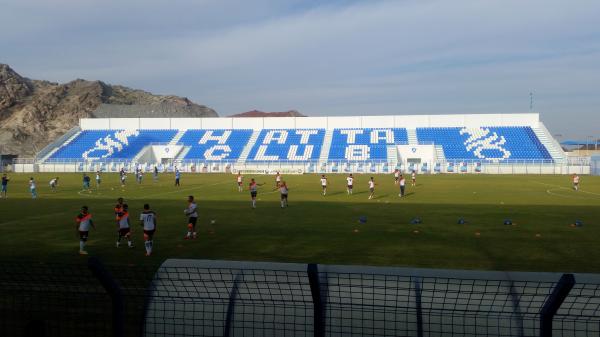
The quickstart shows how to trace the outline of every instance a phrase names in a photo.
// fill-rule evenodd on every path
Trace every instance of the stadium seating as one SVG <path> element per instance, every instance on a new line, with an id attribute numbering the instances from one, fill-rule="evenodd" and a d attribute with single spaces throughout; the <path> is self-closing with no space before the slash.
<path id="1" fill-rule="evenodd" d="M 322 161 L 319 165 L 315 164 L 305 168 L 312 172 L 322 171 L 327 168 L 334 172 L 390 172 L 395 169 L 424 172 L 480 172 L 483 163 L 523 160 L 552 160 L 552 156 L 530 126 L 484 126 L 479 127 L 421 127 L 411 130 L 410 143 L 408 130 L 404 128 L 334 128 L 328 130 L 324 128 L 240 129 L 224 128 L 179 130 L 175 129 L 156 130 L 152 129 L 84 130 L 55 150 L 45 159 L 49 162 L 84 161 L 105 161 L 109 165 L 81 166 L 79 170 L 92 168 L 115 170 L 125 162 L 144 157 L 139 153 L 147 146 L 153 144 L 175 144 L 180 145 L 176 159 L 194 163 L 197 170 L 213 171 L 223 166 L 212 166 L 214 162 L 223 161 L 253 163 L 297 162 Z M 416 146 L 417 143 L 423 146 L 436 145 L 436 159 L 421 160 L 421 164 L 417 165 L 397 157 L 402 148 L 396 145 Z"/>
<path id="2" fill-rule="evenodd" d="M 361 129 L 334 129 L 333 134 L 332 143 L 329 154 L 329 160 L 336 160 L 362 161 L 375 160 L 385 160 L 388 158 L 387 151 L 389 145 L 400 144 L 408 144 L 408 138 L 406 129 L 395 128 L 385 129 L 376 129 L 365 128 Z"/>
<path id="3" fill-rule="evenodd" d="M 73 140 L 66 145 L 61 147 L 50 157 L 50 161 L 68 159 L 104 159 L 108 158 L 117 159 L 131 159 L 137 155 L 145 146 L 154 143 L 167 143 L 177 134 L 178 130 L 84 130 Z"/>
<path id="4" fill-rule="evenodd" d="M 552 159 L 548 151 L 539 140 L 530 127 L 490 127 L 470 128 L 449 127 L 445 128 L 417 128 L 418 142 L 429 142 L 442 146 L 447 159 L 470 159 L 488 161 L 497 161 L 521 159 Z"/>
<path id="5" fill-rule="evenodd" d="M 184 158 L 185 159 L 216 160 L 237 159 L 248 142 L 252 134 L 252 130 L 247 129 L 241 130 L 235 130 L 225 129 L 223 130 L 187 130 L 178 142 L 191 148 Z"/>
<path id="6" fill-rule="evenodd" d="M 268 129 L 264 129 L 260 133 L 255 144 L 252 148 L 247 159 L 248 162 L 275 161 L 283 160 L 290 161 L 305 161 L 318 159 L 321 151 L 325 133 L 325 129 L 288 129 L 284 130 Z"/>

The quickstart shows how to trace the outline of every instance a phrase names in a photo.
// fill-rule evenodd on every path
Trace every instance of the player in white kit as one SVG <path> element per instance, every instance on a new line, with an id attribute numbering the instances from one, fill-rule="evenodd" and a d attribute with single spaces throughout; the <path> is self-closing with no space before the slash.
<path id="1" fill-rule="evenodd" d="M 95 179 L 96 181 L 96 185 L 97 189 L 99 189 L 101 184 L 101 173 L 102 172 L 98 171 L 97 170 Z"/>
<path id="2" fill-rule="evenodd" d="M 348 195 L 354 194 L 353 193 L 353 181 L 354 179 L 352 174 L 348 174 L 350 175 L 346 178 L 347 182 L 347 191 Z"/>
<path id="3" fill-rule="evenodd" d="M 51 180 L 50 180 L 49 184 L 53 192 L 54 190 L 55 192 L 57 185 L 58 187 L 58 182 L 59 178 L 57 177 L 56 177 Z"/>
<path id="4" fill-rule="evenodd" d="M 326 195 L 328 182 L 326 176 L 323 174 L 320 180 L 322 188 L 322 195 L 324 196 Z"/>
<path id="5" fill-rule="evenodd" d="M 144 204 L 143 208 L 144 208 L 143 212 L 140 215 L 140 220 L 141 226 L 143 226 L 146 255 L 146 256 L 150 256 L 152 254 L 153 244 L 153 236 L 155 232 L 156 228 L 156 213 L 150 209 L 149 204 Z"/>
<path id="6" fill-rule="evenodd" d="M 372 199 L 374 197 L 375 185 L 376 185 L 374 181 L 374 177 L 371 177 L 368 183 L 369 187 L 370 194 L 368 198 L 368 199 Z"/>
<path id="7" fill-rule="evenodd" d="M 580 178 L 577 174 L 574 174 L 572 178 L 573 183 L 573 187 L 575 191 L 577 191 L 579 190 L 579 186 Z"/>
<path id="8" fill-rule="evenodd" d="M 243 177 L 240 172 L 237 177 L 238 192 L 242 192 L 243 190 Z"/>
<path id="9" fill-rule="evenodd" d="M 279 172 L 276 172 L 275 180 L 276 184 L 276 188 L 279 188 L 280 184 L 281 184 L 282 178 Z"/>

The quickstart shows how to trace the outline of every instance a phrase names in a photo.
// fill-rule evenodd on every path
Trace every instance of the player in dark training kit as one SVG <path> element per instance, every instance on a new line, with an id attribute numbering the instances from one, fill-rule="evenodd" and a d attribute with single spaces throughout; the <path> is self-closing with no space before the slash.
<path id="1" fill-rule="evenodd" d="M 8 183 L 10 179 L 8 178 L 6 174 L 3 174 L 1 181 L 1 186 L 0 197 L 2 197 L 6 198 L 7 196 L 7 189 Z"/>

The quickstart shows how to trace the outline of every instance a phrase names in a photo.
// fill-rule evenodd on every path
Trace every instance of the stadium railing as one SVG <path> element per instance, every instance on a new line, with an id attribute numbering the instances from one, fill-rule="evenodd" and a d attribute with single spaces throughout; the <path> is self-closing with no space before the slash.
<path id="1" fill-rule="evenodd" d="M 69 139 L 82 130 L 79 126 L 75 126 L 69 130 L 64 134 L 60 137 L 43 148 L 36 156 L 35 160 L 40 160 L 49 154 L 55 149 L 57 149 Z"/>
<path id="2" fill-rule="evenodd" d="M 316 336 L 600 336 L 600 275 L 469 271 L 302 264 L 191 260 L 168 260 L 157 270 L 139 266 L 104 266 L 99 259 L 90 258 L 87 264 L 68 265 L 21 263 L 0 263 L 0 336 Z"/>
<path id="3" fill-rule="evenodd" d="M 589 165 L 590 161 L 590 157 L 573 157 L 559 162 L 551 159 L 508 159 L 498 162 L 486 160 L 470 159 L 446 159 L 435 161 L 441 163 L 463 163 L 476 164 L 474 163 L 507 165 L 514 164 L 559 164 L 582 165 Z M 307 164 L 328 163 L 350 163 L 355 164 L 359 163 L 366 164 L 384 164 L 382 163 L 397 164 L 387 160 L 382 159 L 362 160 L 345 160 L 341 159 L 321 160 L 294 160 L 294 161 L 284 159 L 267 161 L 247 160 L 245 163 L 249 165 L 256 164 L 262 164 L 281 165 L 299 163 Z M 45 161 L 44 163 L 57 163 L 64 164 L 87 163 L 91 164 L 94 163 L 119 163 L 136 164 L 132 159 L 111 158 L 87 160 L 80 158 L 62 158 L 60 159 L 54 159 Z M 208 160 L 195 159 L 191 160 L 186 159 L 182 160 L 173 160 L 172 163 L 185 164 L 220 163 L 239 163 L 238 159 Z M 17 158 L 13 160 L 13 164 L 29 164 L 38 163 L 35 158 Z M 157 143 L 153 145 L 166 145 L 163 143 Z M 153 165 L 158 163 L 148 163 Z"/>
<path id="4" fill-rule="evenodd" d="M 250 173 L 271 173 L 275 171 L 289 173 L 375 173 L 383 174 L 392 172 L 397 168 L 404 172 L 411 171 L 411 163 L 391 162 L 384 160 L 353 161 L 339 160 L 290 161 L 282 160 L 269 162 L 226 160 L 215 161 L 201 160 L 174 160 L 168 163 L 157 164 L 165 172 L 172 172 L 176 166 L 183 172 L 208 173 L 236 173 L 240 171 Z M 572 157 L 558 163 L 552 160 L 507 160 L 497 163 L 471 159 L 465 160 L 441 160 L 433 162 L 428 162 L 426 167 L 422 164 L 415 164 L 414 168 L 420 173 L 465 173 L 498 174 L 588 174 L 591 170 L 591 161 L 589 157 Z M 66 159 L 59 162 L 46 162 L 42 164 L 36 163 L 34 159 L 26 159 L 20 158 L 13 161 L 13 171 L 18 172 L 93 172 L 99 170 L 107 172 L 116 172 L 122 168 L 132 172 L 138 164 L 142 169 L 149 167 L 151 171 L 156 163 L 135 162 L 128 159 L 110 159 L 98 160 Z"/>

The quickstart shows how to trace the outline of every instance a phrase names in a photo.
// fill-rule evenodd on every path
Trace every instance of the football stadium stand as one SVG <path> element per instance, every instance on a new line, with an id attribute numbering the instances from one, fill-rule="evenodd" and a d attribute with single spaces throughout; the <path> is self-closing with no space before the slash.
<path id="1" fill-rule="evenodd" d="M 341 117 L 225 118 L 97 118 L 80 120 L 80 126 L 57 140 L 40 152 L 34 161 L 19 168 L 23 171 L 79 171 L 105 169 L 152 169 L 156 165 L 165 170 L 180 170 L 194 172 L 281 171 L 289 173 L 348 172 L 388 173 L 396 169 L 426 173 L 570 173 L 573 164 L 536 114 L 482 114 L 478 115 L 417 115 Z M 579 162 L 577 172 L 586 173 Z"/>
<path id="2" fill-rule="evenodd" d="M 265 129 L 260 132 L 255 143 L 250 150 L 249 155 L 246 161 L 251 162 L 260 162 L 277 161 L 283 159 L 290 161 L 299 161 L 303 162 L 317 160 L 323 143 L 325 133 L 325 129 L 290 129 L 286 130 L 282 129 L 278 130 L 269 129 Z"/>
<path id="3" fill-rule="evenodd" d="M 229 129 L 219 130 L 187 130 L 183 135 L 179 141 L 175 140 L 174 143 L 180 143 L 185 147 L 189 148 L 189 151 L 181 156 L 184 160 L 220 160 L 228 158 L 239 158 L 244 148 L 252 135 L 253 130 L 233 130 Z M 163 140 L 164 141 L 173 142 L 173 139 Z"/>

